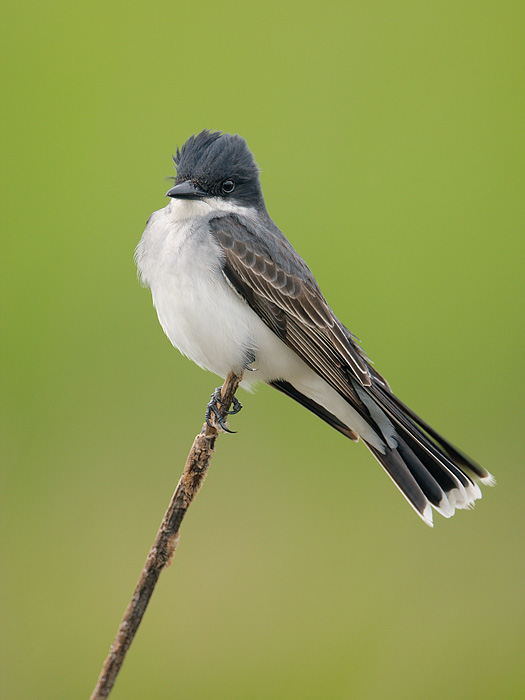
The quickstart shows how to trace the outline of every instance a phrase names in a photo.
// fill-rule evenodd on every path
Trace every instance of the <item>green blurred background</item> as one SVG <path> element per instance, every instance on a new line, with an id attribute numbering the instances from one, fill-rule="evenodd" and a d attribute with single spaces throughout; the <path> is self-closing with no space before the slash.
<path id="1" fill-rule="evenodd" d="M 2 422 L 2 697 L 12 700 L 88 698 L 217 380 L 178 355 L 163 335 L 147 292 L 137 284 L 132 255 L 149 213 L 164 206 L 175 146 L 205 127 L 241 133 L 257 156 L 269 211 L 312 268 L 330 303 L 404 400 L 495 474 L 499 482 L 470 513 L 461 512 L 448 522 L 436 515 L 433 532 L 421 523 L 362 445 L 356 446 L 266 386 L 242 397 L 246 409 L 233 420 L 237 435 L 221 437 L 207 482 L 186 519 L 174 565 L 164 573 L 112 695 L 113 699 L 173 698 L 487 699 L 525 698 L 524 615 L 523 328 L 523 2 L 461 2 L 274 3 L 75 3 L 52 1 L 4 4 L 1 47 L 4 69 L 2 96 Z"/>

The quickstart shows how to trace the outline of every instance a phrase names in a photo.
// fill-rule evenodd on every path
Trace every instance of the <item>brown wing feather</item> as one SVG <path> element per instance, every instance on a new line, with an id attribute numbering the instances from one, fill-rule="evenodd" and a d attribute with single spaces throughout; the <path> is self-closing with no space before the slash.
<path id="1" fill-rule="evenodd" d="M 256 233 L 247 219 L 232 214 L 211 218 L 209 223 L 212 231 L 223 251 L 225 260 L 224 273 L 230 283 L 246 300 L 272 330 L 337 390 L 346 397 L 355 399 L 355 393 L 349 381 L 349 374 L 363 386 L 369 386 L 371 382 L 369 367 L 364 354 L 351 335 L 335 316 L 322 294 L 310 270 L 277 228 L 267 226 L 263 237 L 260 232 Z"/>

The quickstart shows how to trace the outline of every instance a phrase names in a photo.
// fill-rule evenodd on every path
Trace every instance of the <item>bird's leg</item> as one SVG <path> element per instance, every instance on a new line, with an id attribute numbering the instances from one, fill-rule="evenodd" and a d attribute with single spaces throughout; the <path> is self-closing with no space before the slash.
<path id="1" fill-rule="evenodd" d="M 243 366 L 246 370 L 251 372 L 256 371 L 258 371 L 257 368 L 250 367 L 249 365 L 255 362 L 256 358 L 254 353 L 250 351 L 249 350 L 246 354 L 246 358 L 245 362 Z"/>
<path id="2" fill-rule="evenodd" d="M 230 430 L 227 426 L 226 422 L 219 409 L 217 404 L 224 405 L 221 399 L 221 387 L 217 387 L 211 396 L 211 399 L 207 406 L 205 417 L 208 426 L 213 427 L 210 422 L 211 414 L 214 414 L 221 428 L 226 432 L 231 433 L 235 433 L 235 431 Z M 232 415 L 237 413 L 243 408 L 241 403 L 235 396 L 232 401 L 234 409 L 222 411 L 228 415 Z"/>

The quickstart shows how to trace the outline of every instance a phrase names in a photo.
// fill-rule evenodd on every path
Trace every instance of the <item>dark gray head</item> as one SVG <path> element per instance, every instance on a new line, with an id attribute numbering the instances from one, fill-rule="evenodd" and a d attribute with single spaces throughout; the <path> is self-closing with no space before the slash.
<path id="1" fill-rule="evenodd" d="M 174 157 L 177 170 L 176 185 L 168 191 L 167 196 L 176 198 L 199 199 L 206 197 L 219 197 L 243 206 L 265 206 L 259 179 L 259 169 L 244 139 L 240 136 L 213 131 L 205 130 L 188 139 Z"/>

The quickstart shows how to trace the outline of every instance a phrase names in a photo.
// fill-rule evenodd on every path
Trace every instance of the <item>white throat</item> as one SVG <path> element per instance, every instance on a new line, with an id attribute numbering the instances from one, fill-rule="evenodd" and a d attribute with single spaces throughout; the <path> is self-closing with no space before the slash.
<path id="1" fill-rule="evenodd" d="M 246 216 L 255 215 L 255 210 L 251 207 L 244 207 L 227 200 L 217 197 L 208 197 L 206 198 L 197 200 L 177 198 L 172 198 L 165 209 L 170 219 L 174 222 L 179 222 L 203 216 L 217 210 Z"/>

